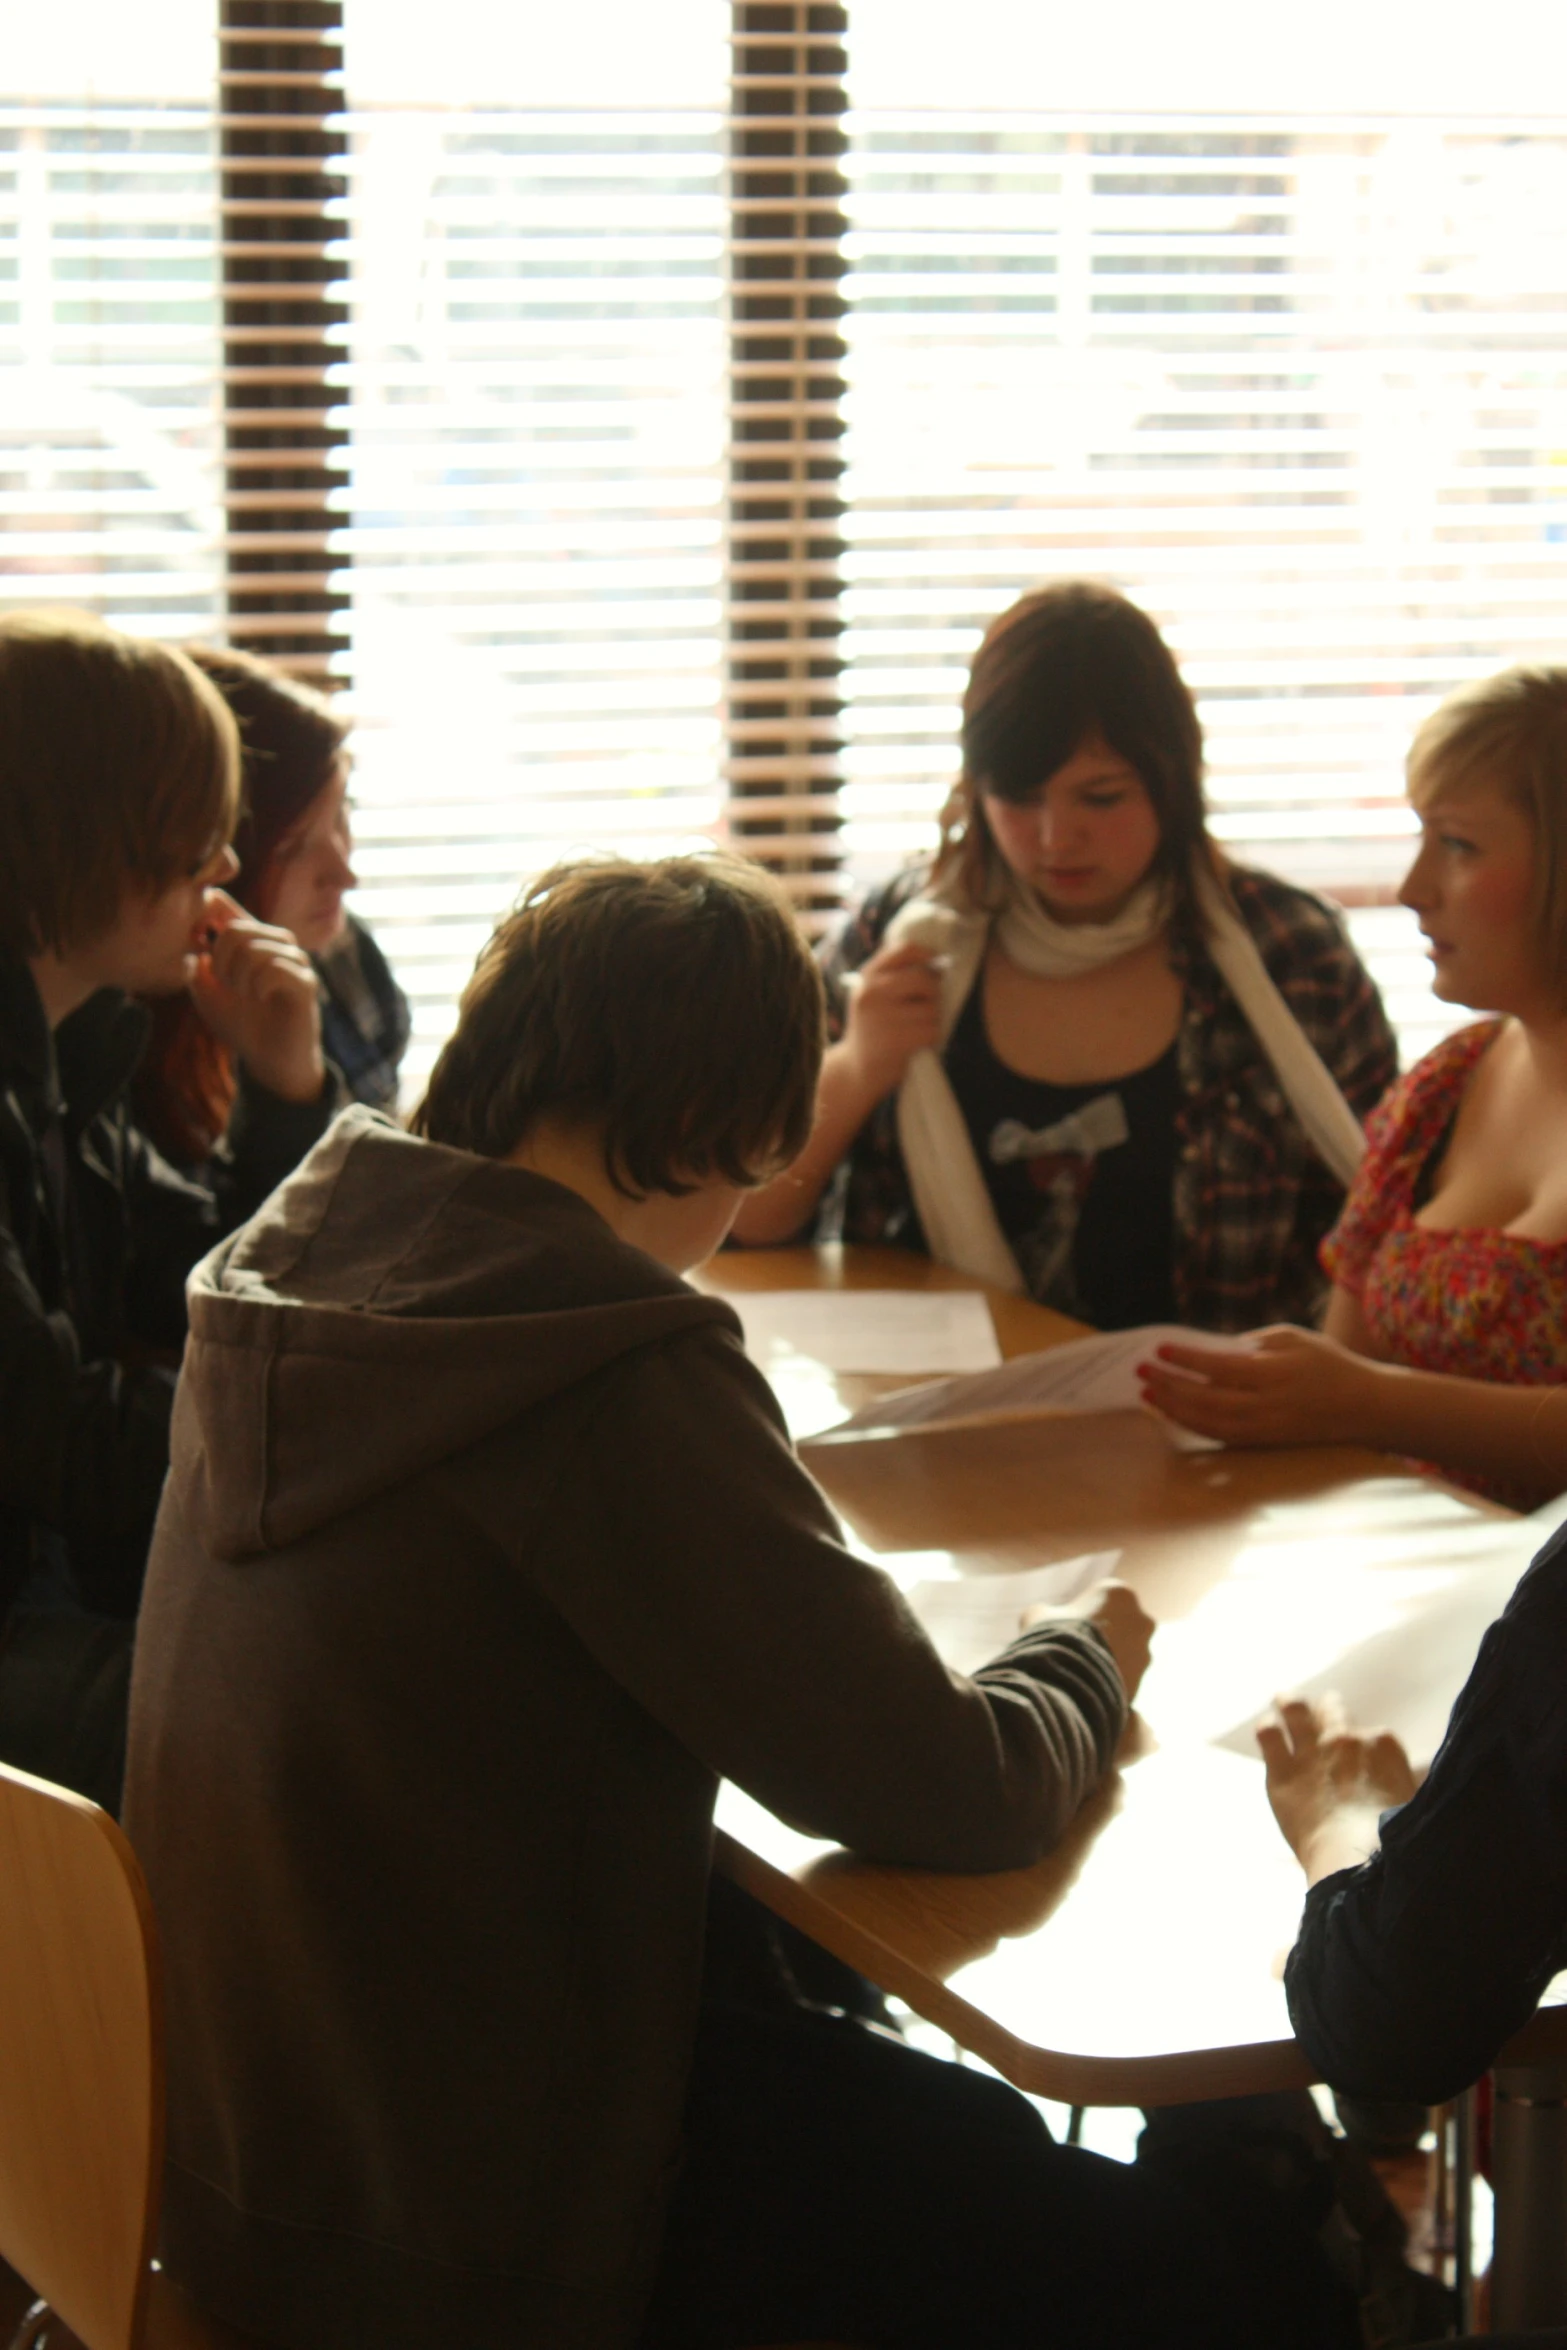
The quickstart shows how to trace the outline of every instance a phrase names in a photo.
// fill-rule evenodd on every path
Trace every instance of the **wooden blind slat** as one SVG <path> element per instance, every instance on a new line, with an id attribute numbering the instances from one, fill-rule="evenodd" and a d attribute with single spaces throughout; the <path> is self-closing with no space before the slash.
<path id="1" fill-rule="evenodd" d="M 222 272 L 227 530 L 224 536 L 229 636 L 292 667 L 342 677 L 346 666 L 348 596 L 334 537 L 341 527 L 340 495 L 346 484 L 347 436 L 333 375 L 347 357 L 347 284 L 325 249 L 341 230 L 347 183 L 341 64 L 342 0 L 218 0 L 221 182 L 219 235 Z"/>
<path id="2" fill-rule="evenodd" d="M 842 209 L 847 9 L 800 0 L 735 0 L 729 148 L 730 440 L 727 459 L 725 634 L 727 830 L 732 841 L 783 878 L 809 926 L 819 928 L 840 902 L 837 799 L 841 767 L 842 339 L 845 214 Z"/>

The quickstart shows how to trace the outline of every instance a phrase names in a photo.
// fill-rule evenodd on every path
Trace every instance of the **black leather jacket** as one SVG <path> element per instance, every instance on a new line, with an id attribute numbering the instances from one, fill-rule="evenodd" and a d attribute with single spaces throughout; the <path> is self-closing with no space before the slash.
<path id="1" fill-rule="evenodd" d="M 133 1614 L 167 1461 L 170 1408 L 185 1324 L 184 1277 L 208 1248 L 253 1211 L 320 1136 L 338 1104 L 335 1078 L 317 1105 L 288 1104 L 243 1081 L 225 1142 L 202 1185 L 175 1174 L 130 1119 L 122 1097 L 145 1044 L 148 1015 L 117 991 L 101 991 L 51 1033 L 26 965 L 0 955 L 0 1624 L 43 1545 L 68 1568 L 81 1603 L 110 1614 Z"/>

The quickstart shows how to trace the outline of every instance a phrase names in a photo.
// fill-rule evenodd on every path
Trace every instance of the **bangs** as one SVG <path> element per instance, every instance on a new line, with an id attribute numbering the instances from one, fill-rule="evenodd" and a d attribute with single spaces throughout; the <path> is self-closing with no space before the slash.
<path id="1" fill-rule="evenodd" d="M 965 730 L 965 768 L 976 787 L 990 796 L 1013 803 L 1024 801 L 1074 756 L 1087 736 L 1097 733 L 1123 756 L 1128 755 L 1113 741 L 1090 683 L 1077 669 L 1042 681 L 1037 665 L 1030 676 L 1015 681 L 1015 691 L 998 696 L 995 704 L 972 720 Z"/>
<path id="2" fill-rule="evenodd" d="M 234 722 L 219 694 L 185 657 L 170 646 L 126 636 L 89 613 L 18 610 L 0 621 L 0 942 L 20 953 L 68 952 L 111 927 L 128 892 L 160 892 L 204 863 L 231 838 L 239 797 L 239 744 Z"/>
<path id="3" fill-rule="evenodd" d="M 148 771 L 156 780 L 144 803 L 130 811 L 129 863 L 155 887 L 168 885 L 203 866 L 232 839 L 241 811 L 241 778 L 238 734 L 226 703 L 208 679 L 181 655 L 173 653 L 180 685 L 189 689 L 150 703 L 146 710 Z"/>
<path id="4" fill-rule="evenodd" d="M 1530 774 L 1532 745 L 1520 742 L 1512 713 L 1447 705 L 1433 714 L 1417 731 L 1406 760 L 1405 798 L 1422 817 L 1440 805 L 1471 792 L 1491 792 L 1532 815 L 1538 812 Z"/>

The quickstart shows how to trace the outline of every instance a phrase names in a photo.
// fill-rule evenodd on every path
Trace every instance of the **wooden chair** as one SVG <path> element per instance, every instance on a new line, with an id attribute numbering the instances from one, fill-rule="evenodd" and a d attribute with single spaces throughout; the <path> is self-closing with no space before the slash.
<path id="1" fill-rule="evenodd" d="M 157 1939 L 148 1893 L 134 1854 L 115 1823 L 95 1804 L 0 1764 L 0 2254 L 42 2298 L 25 2317 L 13 2350 L 236 2350 L 255 2348 L 201 2316 L 151 2263 L 161 2192 L 164 2093 L 161 1988 Z"/>
<path id="2" fill-rule="evenodd" d="M 24 2318 L 11 2350 L 261 2350 L 259 2345 L 203 2316 L 152 2262 L 160 2204 L 164 2113 L 162 2002 L 158 1940 L 148 1890 L 131 1847 L 111 1817 L 87 1800 L 0 1763 L 0 2256 L 42 2297 Z"/>

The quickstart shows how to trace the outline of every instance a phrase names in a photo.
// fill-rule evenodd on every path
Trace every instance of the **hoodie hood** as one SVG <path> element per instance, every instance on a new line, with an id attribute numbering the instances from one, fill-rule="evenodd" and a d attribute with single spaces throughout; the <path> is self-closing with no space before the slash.
<path id="1" fill-rule="evenodd" d="M 540 1176 L 414 1138 L 374 1112 L 358 1106 L 344 1113 L 307 1159 L 249 1223 L 197 1266 L 189 1287 L 190 1334 L 175 1412 L 174 1451 L 205 1541 L 217 1557 L 240 1562 L 296 1540 L 480 1440 L 627 1354 L 707 1323 L 740 1335 L 732 1308 L 697 1293 L 656 1261 L 621 1241 L 579 1195 Z"/>

